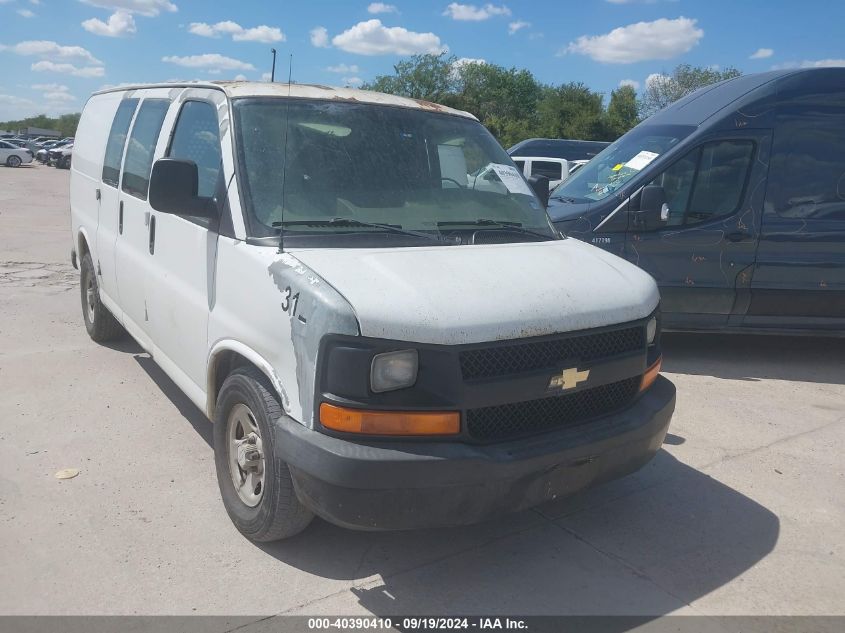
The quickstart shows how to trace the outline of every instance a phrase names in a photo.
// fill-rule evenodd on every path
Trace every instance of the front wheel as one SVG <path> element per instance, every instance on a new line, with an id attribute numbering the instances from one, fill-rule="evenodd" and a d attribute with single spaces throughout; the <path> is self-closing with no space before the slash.
<path id="1" fill-rule="evenodd" d="M 91 339 L 97 342 L 103 342 L 122 337 L 124 330 L 120 324 L 100 300 L 98 283 L 95 269 L 90 254 L 86 253 L 81 259 L 80 268 L 80 283 L 82 310 L 86 329 Z"/>
<path id="2" fill-rule="evenodd" d="M 6 162 L 7 166 L 15 168 L 20 166 L 22 162 L 21 157 L 14 155 L 10 155 Z"/>
<path id="3" fill-rule="evenodd" d="M 282 414 L 278 398 L 266 377 L 253 367 L 238 368 L 226 378 L 220 390 L 214 417 L 214 450 L 218 484 L 226 511 L 239 531 L 253 541 L 266 542 L 290 537 L 304 530 L 312 520 L 313 514 L 297 499 L 288 466 L 276 454 L 272 425 Z"/>

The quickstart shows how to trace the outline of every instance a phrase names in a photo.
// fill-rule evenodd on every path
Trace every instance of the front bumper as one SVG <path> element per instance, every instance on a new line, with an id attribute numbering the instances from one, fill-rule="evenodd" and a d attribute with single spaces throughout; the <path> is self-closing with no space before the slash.
<path id="1" fill-rule="evenodd" d="M 675 386 L 663 376 L 627 409 L 584 425 L 509 442 L 480 446 L 456 442 L 397 440 L 354 442 L 311 430 L 284 416 L 275 426 L 275 447 L 289 467 L 299 501 L 328 521 L 349 528 L 383 530 L 449 526 L 474 523 L 495 515 L 527 508 L 636 471 L 651 459 L 663 443 L 675 405 Z"/>

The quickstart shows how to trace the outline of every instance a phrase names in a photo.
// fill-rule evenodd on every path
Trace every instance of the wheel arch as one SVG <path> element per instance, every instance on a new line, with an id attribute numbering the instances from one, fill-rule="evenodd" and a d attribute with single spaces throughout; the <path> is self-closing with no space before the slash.
<path id="1" fill-rule="evenodd" d="M 91 241 L 85 226 L 80 226 L 78 231 L 76 247 L 77 247 L 77 255 L 80 263 L 85 254 L 91 254 L 93 260 L 93 254 L 90 245 Z"/>
<path id="2" fill-rule="evenodd" d="M 253 349 L 235 340 L 224 340 L 218 342 L 212 347 L 207 364 L 206 405 L 206 415 L 213 420 L 218 394 L 226 378 L 234 369 L 244 366 L 253 366 L 267 377 L 280 399 L 283 409 L 288 401 L 285 391 L 276 373 L 271 364 Z"/>

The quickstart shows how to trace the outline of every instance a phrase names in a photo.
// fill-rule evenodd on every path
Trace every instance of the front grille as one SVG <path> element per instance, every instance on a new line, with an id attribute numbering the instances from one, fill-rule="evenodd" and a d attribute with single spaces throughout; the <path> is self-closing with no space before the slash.
<path id="1" fill-rule="evenodd" d="M 515 437 L 576 426 L 623 408 L 633 400 L 639 389 L 641 377 L 635 376 L 624 380 L 566 395 L 468 410 L 466 416 L 468 434 L 474 439 L 485 442 L 502 440 Z"/>
<path id="2" fill-rule="evenodd" d="M 524 343 L 505 344 L 460 352 L 460 362 L 463 378 L 468 380 L 506 375 L 541 369 L 557 369 L 567 362 L 571 364 L 588 362 L 645 349 L 645 333 L 642 324 L 621 329 L 577 335 L 572 335 L 557 339 Z"/>

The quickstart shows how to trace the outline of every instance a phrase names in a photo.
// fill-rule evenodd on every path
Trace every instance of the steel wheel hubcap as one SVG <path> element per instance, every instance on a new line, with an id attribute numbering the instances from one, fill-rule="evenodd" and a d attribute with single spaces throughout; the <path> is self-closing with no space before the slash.
<path id="1" fill-rule="evenodd" d="M 86 285 L 86 306 L 89 322 L 93 323 L 95 318 L 96 290 L 92 277 L 89 274 Z"/>
<path id="2" fill-rule="evenodd" d="M 245 404 L 239 403 L 232 408 L 227 419 L 227 438 L 229 470 L 234 487 L 241 501 L 249 507 L 254 507 L 259 504 L 263 495 L 265 474 L 263 446 L 259 428 L 253 413 Z"/>

